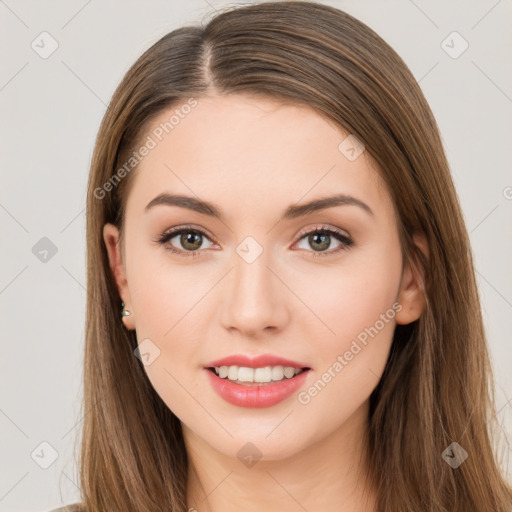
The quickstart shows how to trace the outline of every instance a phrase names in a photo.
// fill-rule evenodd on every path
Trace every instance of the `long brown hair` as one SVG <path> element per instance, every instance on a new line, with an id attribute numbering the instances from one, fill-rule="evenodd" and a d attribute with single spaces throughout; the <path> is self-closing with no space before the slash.
<path id="1" fill-rule="evenodd" d="M 101 233 L 105 223 L 116 223 L 122 234 L 126 200 L 137 169 L 118 171 L 143 138 L 147 124 L 165 109 L 211 94 L 251 93 L 310 107 L 362 141 L 376 162 L 395 204 L 403 254 L 412 263 L 424 267 L 426 303 L 421 318 L 409 325 L 396 327 L 391 351 L 383 376 L 370 398 L 369 445 L 372 478 L 377 482 L 379 512 L 467 512 L 512 511 L 512 490 L 500 471 L 493 446 L 495 408 L 493 378 L 484 331 L 469 239 L 435 119 L 414 77 L 397 53 L 366 25 L 336 8 L 305 1 L 261 3 L 224 10 L 203 26 L 187 26 L 170 32 L 148 49 L 127 72 L 113 96 L 98 132 L 89 178 L 87 204 L 87 306 L 84 375 L 83 432 L 79 467 L 83 507 L 88 512 L 186 512 L 187 460 L 180 422 L 154 391 L 134 350 L 137 346 L 136 333 L 125 329 L 120 317 L 120 300 Z M 455 441 L 468 453 L 468 458 L 454 470 L 441 455 Z M 425 232 L 429 248 L 428 259 L 419 251 L 411 236 L 418 230 Z"/>

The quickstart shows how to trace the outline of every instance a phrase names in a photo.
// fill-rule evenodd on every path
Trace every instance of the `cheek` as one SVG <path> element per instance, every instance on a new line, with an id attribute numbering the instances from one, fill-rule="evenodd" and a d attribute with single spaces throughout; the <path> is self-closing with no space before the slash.
<path id="1" fill-rule="evenodd" d="M 394 304 L 399 288 L 401 273 L 401 263 L 400 254 L 393 254 L 394 250 L 385 256 L 380 252 L 368 253 L 361 252 L 342 261 L 338 265 L 320 267 L 309 273 L 300 273 L 300 278 L 294 277 L 295 289 L 298 296 L 305 298 L 304 302 L 308 305 L 313 314 L 307 314 L 303 318 L 311 318 L 311 323 L 324 340 L 332 340 L 322 344 L 315 344 L 318 351 L 323 347 L 329 352 L 335 349 L 341 349 L 366 328 L 374 325 Z M 388 335 L 393 328 L 389 321 L 383 327 L 379 321 L 378 327 Z"/>
<path id="2" fill-rule="evenodd" d="M 165 253 L 159 249 L 143 249 L 134 247 L 129 269 L 129 278 L 130 294 L 135 315 L 137 339 L 142 351 L 145 346 L 155 356 L 150 364 L 145 365 L 145 370 L 156 391 L 163 392 L 174 400 L 180 398 L 183 390 L 177 382 L 185 382 L 186 373 L 190 371 L 190 366 L 201 338 L 193 334 L 194 327 L 191 323 L 201 298 L 207 291 L 207 283 L 191 280 L 191 274 L 178 265 L 171 265 Z M 190 392 L 190 386 L 187 382 L 187 388 Z"/>
<path id="3" fill-rule="evenodd" d="M 133 258 L 133 272 L 130 287 L 130 292 L 136 316 L 136 330 L 138 342 L 142 353 L 144 346 L 152 356 L 150 364 L 144 364 L 144 369 L 155 391 L 166 405 L 180 418 L 186 418 L 195 409 L 191 396 L 200 396 L 201 390 L 197 389 L 197 382 L 191 378 L 191 364 L 197 359 L 196 355 L 201 338 L 193 334 L 195 326 L 191 324 L 200 298 L 208 291 L 204 283 L 189 281 L 190 273 L 185 273 L 179 266 L 161 265 L 167 261 L 164 256 L 155 257 L 156 250 L 143 253 Z M 200 410 L 195 413 L 200 415 Z"/>
<path id="4" fill-rule="evenodd" d="M 172 333 L 183 317 L 184 321 L 187 312 L 204 291 L 204 284 L 198 279 L 194 281 L 192 272 L 184 271 L 184 268 L 176 264 L 171 264 L 171 256 L 163 248 L 151 247 L 144 248 L 142 241 L 139 247 L 133 247 L 128 269 L 130 294 L 136 315 L 137 333 L 146 337 L 154 337 L 163 340 L 170 338 Z"/>
<path id="5" fill-rule="evenodd" d="M 401 254 L 393 245 L 386 251 L 360 253 L 357 258 L 336 272 L 331 268 L 323 274 L 315 274 L 315 287 L 305 285 L 304 289 L 309 289 L 308 298 L 315 307 L 315 313 L 330 329 L 325 328 L 322 335 L 316 337 L 314 347 L 318 363 L 304 391 L 297 400 L 311 413 L 316 409 L 319 415 L 326 407 L 333 410 L 332 422 L 341 422 L 367 399 L 379 381 L 385 366 L 390 350 L 396 323 L 396 312 L 400 307 L 396 302 L 401 276 Z"/>

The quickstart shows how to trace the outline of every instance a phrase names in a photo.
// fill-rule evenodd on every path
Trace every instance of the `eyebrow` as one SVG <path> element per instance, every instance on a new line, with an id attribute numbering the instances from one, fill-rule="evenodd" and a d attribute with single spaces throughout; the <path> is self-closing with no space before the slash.
<path id="1" fill-rule="evenodd" d="M 357 206 L 373 217 L 374 213 L 368 205 L 362 201 L 352 196 L 343 194 L 320 198 L 303 204 L 290 205 L 283 213 L 281 220 L 286 220 L 293 219 L 332 207 L 347 205 Z M 145 212 L 158 205 L 162 205 L 175 206 L 187 209 L 222 220 L 224 219 L 221 209 L 212 203 L 189 196 L 161 193 L 149 202 L 145 208 Z"/>

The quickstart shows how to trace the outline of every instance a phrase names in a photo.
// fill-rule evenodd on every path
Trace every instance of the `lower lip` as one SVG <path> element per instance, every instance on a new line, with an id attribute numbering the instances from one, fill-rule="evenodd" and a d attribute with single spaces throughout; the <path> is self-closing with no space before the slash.
<path id="1" fill-rule="evenodd" d="M 209 369 L 205 369 L 211 384 L 214 389 L 223 399 L 232 404 L 240 407 L 257 408 L 269 407 L 279 403 L 287 398 L 299 388 L 304 382 L 309 370 L 304 370 L 299 374 L 289 379 L 286 378 L 281 381 L 259 385 L 247 385 L 237 384 L 226 378 L 221 378 Z"/>

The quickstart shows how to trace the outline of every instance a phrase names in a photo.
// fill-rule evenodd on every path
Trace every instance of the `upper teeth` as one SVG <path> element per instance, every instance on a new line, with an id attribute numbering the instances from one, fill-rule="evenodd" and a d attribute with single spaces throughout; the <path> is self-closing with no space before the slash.
<path id="1" fill-rule="evenodd" d="M 275 367 L 268 366 L 259 368 L 255 368 L 234 366 L 221 366 L 214 368 L 217 375 L 222 378 L 227 378 L 232 381 L 251 382 L 266 382 L 283 380 L 283 377 L 290 378 L 302 372 L 302 369 L 292 367 L 274 366 Z"/>

